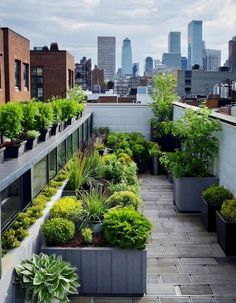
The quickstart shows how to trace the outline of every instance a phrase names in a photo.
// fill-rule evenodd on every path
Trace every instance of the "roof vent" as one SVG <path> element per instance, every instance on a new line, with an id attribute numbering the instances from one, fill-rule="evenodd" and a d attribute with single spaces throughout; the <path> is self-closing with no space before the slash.
<path id="1" fill-rule="evenodd" d="M 52 42 L 50 46 L 50 51 L 58 51 L 59 50 L 57 42 Z"/>

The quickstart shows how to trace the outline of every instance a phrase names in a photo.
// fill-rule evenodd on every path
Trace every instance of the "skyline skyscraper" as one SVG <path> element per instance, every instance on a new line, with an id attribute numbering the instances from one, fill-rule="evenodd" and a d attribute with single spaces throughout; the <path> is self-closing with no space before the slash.
<path id="1" fill-rule="evenodd" d="M 236 36 L 232 38 L 233 39 L 229 41 L 229 59 L 228 57 L 229 66 L 230 70 L 235 71 L 236 71 Z"/>
<path id="2" fill-rule="evenodd" d="M 205 70 L 212 71 L 218 71 L 218 70 L 221 65 L 221 52 L 220 50 L 210 49 L 204 49 L 203 54 L 204 52 L 203 63 L 203 67 Z"/>
<path id="3" fill-rule="evenodd" d="M 116 37 L 110 36 L 98 36 L 97 41 L 97 54 L 98 68 L 103 69 L 104 71 L 104 78 L 106 81 L 112 79 L 114 76 L 116 72 Z"/>
<path id="4" fill-rule="evenodd" d="M 131 40 L 128 38 L 127 38 L 123 40 L 122 49 L 122 60 L 121 58 L 122 64 L 122 71 L 123 75 L 132 75 L 133 71 L 132 70 L 132 55 Z"/>
<path id="5" fill-rule="evenodd" d="M 198 64 L 201 68 L 203 66 L 202 49 L 202 21 L 198 20 L 192 20 L 188 25 L 188 56 L 189 68 L 191 69 L 194 64 Z"/>
<path id="6" fill-rule="evenodd" d="M 169 32 L 168 37 L 168 53 L 176 53 L 180 54 L 181 52 L 181 32 Z"/>
<path id="7" fill-rule="evenodd" d="M 153 72 L 153 58 L 151 56 L 147 56 L 149 57 L 146 57 L 145 62 L 145 73 L 149 74 Z"/>

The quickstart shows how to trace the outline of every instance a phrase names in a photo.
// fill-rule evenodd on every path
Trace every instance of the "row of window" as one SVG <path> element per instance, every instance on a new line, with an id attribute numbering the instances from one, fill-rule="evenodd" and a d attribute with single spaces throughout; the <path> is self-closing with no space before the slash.
<path id="1" fill-rule="evenodd" d="M 91 138 L 92 127 L 91 122 L 91 117 L 73 133 L 69 136 L 45 157 L 36 164 L 35 164 L 33 168 L 29 170 L 0 193 L 1 209 L 1 227 L 3 232 L 10 225 L 17 215 L 17 213 L 23 210 L 29 206 L 31 202 L 40 192 L 65 164 L 67 160 L 71 158 L 72 154 L 78 150 L 85 143 Z"/>
<path id="2" fill-rule="evenodd" d="M 15 88 L 20 91 L 22 89 L 21 80 L 21 70 L 23 67 L 23 85 L 24 89 L 28 91 L 29 89 L 29 64 L 25 63 L 21 64 L 21 61 L 19 60 L 15 60 Z"/>

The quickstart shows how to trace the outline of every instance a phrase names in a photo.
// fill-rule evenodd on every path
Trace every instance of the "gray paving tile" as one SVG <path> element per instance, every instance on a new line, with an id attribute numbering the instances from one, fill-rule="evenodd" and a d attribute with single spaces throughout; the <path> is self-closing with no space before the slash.
<path id="1" fill-rule="evenodd" d="M 229 296 L 223 296 L 221 297 L 213 297 L 215 298 L 215 302 L 218 303 L 236 303 L 236 296 L 233 297 Z"/>
<path id="2" fill-rule="evenodd" d="M 147 287 L 147 294 L 150 295 L 154 295 L 158 296 L 163 295 L 176 295 L 175 289 L 173 285 L 169 285 L 153 284 L 149 283 Z"/>
<path id="3" fill-rule="evenodd" d="M 180 259 L 181 258 L 170 258 L 161 257 L 157 258 L 159 264 L 166 264 L 175 265 L 182 264 L 182 263 Z"/>
<path id="4" fill-rule="evenodd" d="M 226 284 L 228 285 L 211 285 L 211 288 L 214 294 L 219 295 L 225 295 L 223 294 L 230 295 L 235 295 L 236 297 L 236 286 L 230 283 Z"/>
<path id="5" fill-rule="evenodd" d="M 217 260 L 216 262 L 215 258 L 197 258 L 199 257 L 194 258 L 190 258 L 184 257 L 186 258 L 181 258 L 182 263 L 185 264 L 190 264 L 194 265 L 199 264 L 205 265 L 206 264 L 217 264 Z"/>
<path id="6" fill-rule="evenodd" d="M 180 285 L 180 288 L 182 295 L 208 295 L 213 294 L 212 290 L 209 285 Z"/>
<path id="7" fill-rule="evenodd" d="M 161 303 L 190 303 L 189 298 L 185 297 L 187 298 L 181 298 L 173 297 L 175 298 L 171 297 L 173 298 L 161 298 L 159 299 Z"/>
<path id="8" fill-rule="evenodd" d="M 193 274 L 192 277 L 194 283 L 205 284 L 227 284 L 236 284 L 236 275 L 229 274 L 221 275 L 212 274 L 204 275 L 197 275 Z M 236 285 L 234 285 L 235 290 L 236 289 Z"/>
<path id="9" fill-rule="evenodd" d="M 212 298 L 214 297 L 202 297 L 198 296 L 200 297 L 190 297 L 192 303 L 215 303 L 214 299 Z"/>
<path id="10" fill-rule="evenodd" d="M 158 300 L 156 296 L 145 296 L 141 298 L 133 298 L 133 303 L 158 303 L 159 300 Z"/>
<path id="11" fill-rule="evenodd" d="M 112 298 L 105 297 L 107 298 L 95 298 L 95 303 L 132 303 L 132 298 L 116 298 L 110 297 Z"/>
<path id="12" fill-rule="evenodd" d="M 163 284 L 174 284 L 178 285 L 183 284 L 189 283 L 187 284 L 192 284 L 192 282 L 190 276 L 186 274 L 161 274 L 160 276 Z"/>
<path id="13" fill-rule="evenodd" d="M 224 273 L 228 273 L 235 274 L 236 276 L 236 265 L 232 264 L 233 265 L 227 264 L 223 264 L 225 265 L 207 265 L 207 269 L 209 273 L 220 274 Z"/>
<path id="14" fill-rule="evenodd" d="M 182 273 L 189 274 L 196 274 L 198 273 L 203 274 L 207 274 L 207 272 L 204 266 L 202 265 L 179 265 L 177 266 L 179 273 L 184 274 Z"/>

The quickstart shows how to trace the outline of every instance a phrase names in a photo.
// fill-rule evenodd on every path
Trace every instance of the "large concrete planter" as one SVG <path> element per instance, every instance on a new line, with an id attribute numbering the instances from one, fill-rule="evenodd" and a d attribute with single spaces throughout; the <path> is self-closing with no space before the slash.
<path id="1" fill-rule="evenodd" d="M 201 196 L 203 191 L 211 185 L 214 184 L 218 184 L 220 180 L 216 177 L 184 177 L 182 178 L 175 178 L 174 181 L 174 191 L 175 203 L 177 207 L 180 212 L 200 212 L 201 210 Z"/>
<path id="2" fill-rule="evenodd" d="M 69 262 L 78 268 L 79 281 L 81 285 L 79 289 L 79 293 L 85 295 L 123 296 L 142 296 L 146 291 L 146 250 L 130 250 L 114 248 L 104 247 L 74 248 L 52 247 L 42 247 L 42 252 L 50 255 L 52 254 L 61 255 L 64 260 Z"/>
<path id="3" fill-rule="evenodd" d="M 236 256 L 236 243 L 235 239 L 236 231 L 236 223 L 234 223 L 226 222 L 219 213 L 220 212 L 216 212 L 216 228 L 218 236 L 218 242 L 223 250 L 227 256 Z"/>
<path id="4" fill-rule="evenodd" d="M 221 207 L 221 206 L 213 204 L 210 204 L 205 201 L 205 199 L 201 198 L 201 207 L 202 221 L 204 225 L 208 232 L 215 232 L 216 230 L 216 211 L 219 211 Z"/>

